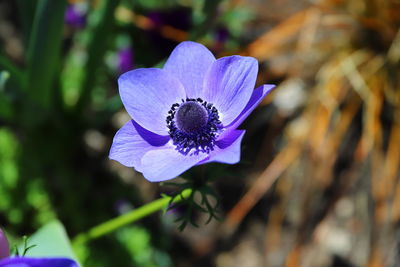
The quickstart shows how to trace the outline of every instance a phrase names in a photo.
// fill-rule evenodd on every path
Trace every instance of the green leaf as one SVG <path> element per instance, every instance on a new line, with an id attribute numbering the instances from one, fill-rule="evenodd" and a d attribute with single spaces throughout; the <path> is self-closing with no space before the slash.
<path id="1" fill-rule="evenodd" d="M 22 32 L 23 32 L 22 36 L 24 45 L 26 48 L 29 41 L 30 35 L 32 31 L 32 26 L 35 12 L 38 1 L 36 0 L 17 0 L 18 8 L 19 18 L 22 28 Z"/>
<path id="2" fill-rule="evenodd" d="M 18 90 L 19 89 L 23 88 L 25 84 L 25 80 L 24 73 L 16 66 L 5 56 L 1 54 L 0 55 L 0 70 L 9 72 L 9 81 L 14 85 L 18 86 Z"/>
<path id="3" fill-rule="evenodd" d="M 196 26 L 190 34 L 190 40 L 197 40 L 203 37 L 214 25 L 218 16 L 218 8 L 222 0 L 204 0 L 200 2 L 203 4 L 202 9 L 202 13 L 200 14 L 194 14 L 195 16 L 195 21 L 197 25 Z"/>
<path id="4" fill-rule="evenodd" d="M 0 71 L 0 91 L 3 91 L 4 89 L 5 84 L 8 79 L 9 79 L 10 75 L 11 74 L 7 71 Z"/>
<path id="5" fill-rule="evenodd" d="M 28 243 L 29 246 L 36 245 L 36 246 L 31 248 L 27 251 L 26 256 L 37 257 L 64 257 L 71 258 L 76 260 L 76 257 L 71 247 L 69 239 L 63 226 L 59 221 L 55 220 L 45 225 L 41 228 L 29 238 Z"/>
<path id="6" fill-rule="evenodd" d="M 10 99 L 6 97 L 5 90 L 5 86 L 11 74 L 7 71 L 0 71 L 0 118 L 3 119 L 10 119 L 12 116 L 12 107 Z"/>
<path id="7" fill-rule="evenodd" d="M 85 71 L 80 91 L 81 93 L 76 105 L 76 113 L 80 114 L 85 107 L 91 102 L 91 95 L 96 83 L 97 79 L 99 76 L 99 69 L 104 63 L 104 57 L 108 47 L 110 38 L 113 34 L 115 23 L 114 14 L 115 10 L 119 3 L 119 0 L 103 0 L 98 10 L 94 11 L 90 16 L 88 29 L 90 32 L 89 40 L 87 49 L 88 51 L 88 56 L 85 68 Z"/>
<path id="8" fill-rule="evenodd" d="M 64 14 L 67 2 L 63 0 L 40 0 L 38 4 L 35 15 L 27 53 L 27 74 L 28 94 L 32 100 L 36 102 L 41 107 L 48 108 L 52 102 L 52 89 L 55 79 L 55 75 L 59 67 L 61 44 L 63 34 L 64 18 Z"/>
<path id="9" fill-rule="evenodd" d="M 253 19 L 255 17 L 254 13 L 251 9 L 244 7 L 237 7 L 235 8 L 230 10 L 224 13 L 219 19 L 228 29 L 230 33 L 234 36 L 238 37 L 242 35 L 248 22 Z"/>

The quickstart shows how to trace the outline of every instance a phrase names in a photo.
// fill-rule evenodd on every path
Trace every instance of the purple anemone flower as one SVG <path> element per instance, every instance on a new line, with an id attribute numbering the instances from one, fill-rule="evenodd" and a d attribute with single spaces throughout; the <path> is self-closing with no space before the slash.
<path id="1" fill-rule="evenodd" d="M 78 267 L 77 263 L 71 259 L 65 258 L 40 258 L 18 257 L 11 257 L 13 258 L 8 258 L 1 260 L 0 261 L 0 267 Z"/>
<path id="2" fill-rule="evenodd" d="M 216 60 L 212 53 L 203 45 L 188 41 L 180 44 L 175 48 L 162 69 L 155 68 L 137 69 L 122 74 L 118 80 L 120 96 L 125 107 L 132 119 L 123 126 L 115 135 L 110 153 L 110 159 L 116 160 L 128 167 L 134 167 L 137 171 L 142 172 L 145 178 L 152 182 L 162 181 L 174 178 L 193 166 L 211 162 L 234 164 L 240 161 L 240 145 L 245 131 L 236 129 L 267 94 L 273 89 L 275 85 L 263 85 L 254 90 L 258 69 L 258 61 L 252 57 L 234 56 L 224 57 Z"/>

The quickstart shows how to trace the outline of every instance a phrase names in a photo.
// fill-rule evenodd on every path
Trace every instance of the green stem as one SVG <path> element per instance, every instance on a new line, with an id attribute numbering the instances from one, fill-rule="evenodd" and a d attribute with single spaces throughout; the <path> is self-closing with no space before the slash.
<path id="1" fill-rule="evenodd" d="M 91 240 L 96 239 L 107 234 L 111 233 L 119 228 L 143 218 L 155 212 L 165 208 L 169 205 L 172 199 L 172 203 L 177 203 L 189 197 L 192 193 L 192 189 L 184 189 L 180 194 L 175 197 L 164 197 L 156 200 L 113 219 L 100 224 L 92 228 L 88 231 L 80 234 L 75 237 L 72 242 L 73 247 L 75 247 L 86 243 Z"/>

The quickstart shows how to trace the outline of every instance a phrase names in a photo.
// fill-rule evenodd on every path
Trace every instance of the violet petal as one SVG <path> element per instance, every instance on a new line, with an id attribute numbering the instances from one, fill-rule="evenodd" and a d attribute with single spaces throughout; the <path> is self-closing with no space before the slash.
<path id="1" fill-rule="evenodd" d="M 270 84 L 266 84 L 259 87 L 254 90 L 249 101 L 246 106 L 236 119 L 230 123 L 227 127 L 228 128 L 235 129 L 240 126 L 240 125 L 251 113 L 258 105 L 264 98 L 267 95 L 275 88 L 275 85 Z"/>
<path id="2" fill-rule="evenodd" d="M 185 41 L 178 45 L 173 51 L 165 64 L 164 69 L 180 80 L 184 87 L 188 98 L 196 98 L 201 97 L 203 88 L 203 81 L 208 70 L 216 59 L 213 55 L 206 47 L 201 44 L 189 41 Z"/>
<path id="3" fill-rule="evenodd" d="M 242 112 L 249 100 L 252 94 L 257 76 L 258 68 L 258 64 L 255 58 L 238 56 L 222 57 L 214 62 L 207 74 L 204 83 L 204 89 L 203 94 L 206 101 L 213 103 L 216 108 L 218 109 L 223 125 L 228 125 Z"/>
<path id="4" fill-rule="evenodd" d="M 165 145 L 169 140 L 169 136 L 161 136 L 153 133 L 145 129 L 139 125 L 133 120 L 131 120 L 124 125 L 115 135 L 113 141 L 109 156 L 110 159 L 115 160 L 128 167 L 134 167 L 137 171 L 141 171 L 141 159 L 145 153 L 151 150 L 156 149 Z"/>
<path id="5" fill-rule="evenodd" d="M 208 156 L 208 154 L 204 153 L 200 153 L 197 155 L 185 155 L 179 152 L 172 146 L 167 149 L 162 149 L 152 150 L 148 152 L 143 156 L 142 160 L 142 164 L 143 174 L 145 178 L 152 182 L 157 182 L 167 180 L 174 178 L 178 176 Z"/>
<path id="6" fill-rule="evenodd" d="M 216 141 L 216 145 L 213 150 L 206 159 L 198 163 L 201 164 L 213 162 L 217 162 L 229 164 L 235 164 L 240 161 L 241 147 L 241 142 L 243 137 L 245 133 L 245 130 L 231 130 L 225 135 L 223 139 Z"/>
<path id="7" fill-rule="evenodd" d="M 77 263 L 71 259 L 65 258 L 38 258 L 18 257 L 14 257 L 12 258 L 8 258 L 1 260 L 0 261 L 0 267 L 78 267 Z"/>
<path id="8" fill-rule="evenodd" d="M 144 128 L 160 135 L 168 135 L 168 130 L 166 120 L 168 112 L 173 104 L 179 102 L 186 97 L 184 89 L 179 80 L 170 75 L 167 71 L 161 69 L 151 68 L 146 69 L 136 69 L 123 74 L 118 78 L 120 96 L 127 111 L 136 122 Z"/>

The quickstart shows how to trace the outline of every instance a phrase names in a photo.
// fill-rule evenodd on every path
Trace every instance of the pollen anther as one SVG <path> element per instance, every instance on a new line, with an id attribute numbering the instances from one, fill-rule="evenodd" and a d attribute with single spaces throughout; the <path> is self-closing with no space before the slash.
<path id="1" fill-rule="evenodd" d="M 201 98 L 187 98 L 186 100 L 182 99 L 182 103 L 174 103 L 171 107 L 166 118 L 167 126 L 169 129 L 169 134 L 177 150 L 183 154 L 187 155 L 196 154 L 200 152 L 208 153 L 214 149 L 215 142 L 222 127 L 222 125 L 219 119 L 218 111 L 212 104 L 202 100 Z"/>

